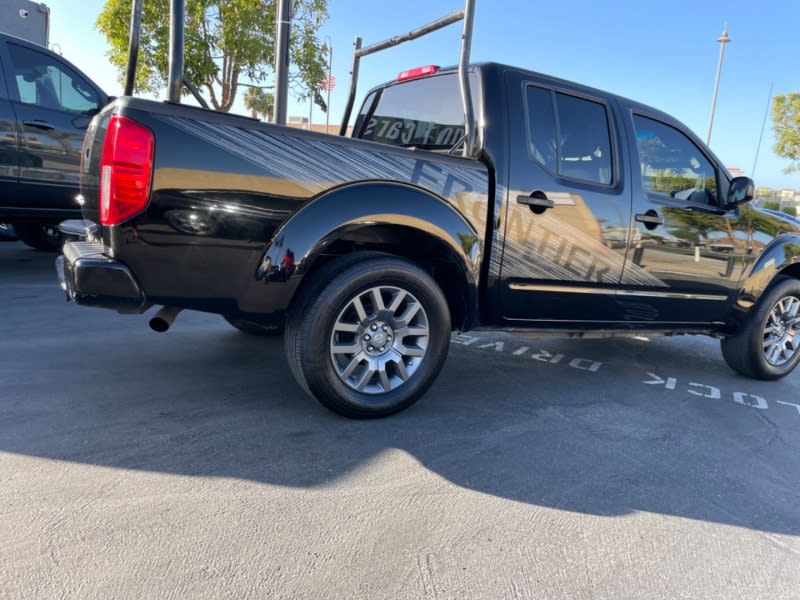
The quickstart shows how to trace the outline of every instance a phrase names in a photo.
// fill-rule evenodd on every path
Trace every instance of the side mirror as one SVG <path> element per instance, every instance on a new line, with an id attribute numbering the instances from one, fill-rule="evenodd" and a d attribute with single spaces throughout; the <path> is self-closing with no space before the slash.
<path id="1" fill-rule="evenodd" d="M 754 196 L 754 183 L 749 177 L 736 177 L 731 180 L 727 197 L 727 205 L 733 207 L 751 201 Z"/>

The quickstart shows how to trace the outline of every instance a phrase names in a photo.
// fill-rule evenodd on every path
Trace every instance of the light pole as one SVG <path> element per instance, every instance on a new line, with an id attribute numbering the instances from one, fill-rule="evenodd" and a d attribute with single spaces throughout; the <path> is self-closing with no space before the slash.
<path id="1" fill-rule="evenodd" d="M 710 145 L 712 131 L 716 104 L 719 84 L 721 71 L 724 55 L 724 51 L 725 45 L 731 41 L 728 34 L 727 22 L 725 23 L 723 31 L 717 41 L 720 45 L 720 51 L 716 73 L 711 109 L 706 144 Z"/>
<path id="2" fill-rule="evenodd" d="M 326 134 L 329 133 L 329 123 L 331 107 L 330 101 L 331 89 L 332 56 L 333 56 L 332 44 L 330 36 L 325 36 L 326 43 L 329 51 L 328 72 L 328 78 L 326 84 L 327 96 L 326 101 L 327 105 L 326 116 Z"/>
<path id="3" fill-rule="evenodd" d="M 287 119 L 288 80 L 289 58 L 289 51 L 292 15 L 293 9 L 292 0 L 280 0 L 276 17 L 276 47 L 275 54 L 276 88 L 274 110 L 274 122 L 285 126 Z"/>

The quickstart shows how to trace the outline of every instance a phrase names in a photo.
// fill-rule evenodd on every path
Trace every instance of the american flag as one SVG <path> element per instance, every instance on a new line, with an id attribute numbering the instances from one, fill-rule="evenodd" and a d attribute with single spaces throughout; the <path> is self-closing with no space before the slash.
<path id="1" fill-rule="evenodd" d="M 320 85 L 322 90 L 331 91 L 335 88 L 336 82 L 336 78 L 333 76 L 328 76 L 323 79 Z"/>

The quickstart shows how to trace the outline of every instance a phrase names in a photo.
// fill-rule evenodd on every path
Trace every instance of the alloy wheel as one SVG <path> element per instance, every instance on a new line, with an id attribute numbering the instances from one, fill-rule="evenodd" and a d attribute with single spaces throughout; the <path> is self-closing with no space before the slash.
<path id="1" fill-rule="evenodd" d="M 430 334 L 428 316 L 421 302 L 410 292 L 395 286 L 376 286 L 360 292 L 347 302 L 335 321 L 330 340 L 330 357 L 336 373 L 342 382 L 355 391 L 366 394 L 382 394 L 398 388 L 410 379 L 422 363 L 427 353 Z"/>

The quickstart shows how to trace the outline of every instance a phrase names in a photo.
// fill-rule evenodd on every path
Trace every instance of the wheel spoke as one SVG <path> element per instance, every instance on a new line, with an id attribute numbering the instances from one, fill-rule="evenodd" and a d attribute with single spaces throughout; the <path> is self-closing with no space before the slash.
<path id="1" fill-rule="evenodd" d="M 404 313 L 400 318 L 400 320 L 406 323 L 410 323 L 422 307 L 420 303 L 416 301 L 410 302 L 408 307 Z"/>
<path id="2" fill-rule="evenodd" d="M 376 287 L 371 290 L 372 297 L 374 306 L 374 313 L 377 313 L 385 308 L 383 300 L 380 289 Z"/>
<path id="3" fill-rule="evenodd" d="M 800 319 L 800 302 L 797 298 L 791 297 L 793 298 L 787 298 L 788 305 L 785 309 L 783 315 L 785 321 L 787 325 L 792 324 L 796 324 Z"/>
<path id="4" fill-rule="evenodd" d="M 398 375 L 402 381 L 408 380 L 409 374 L 405 364 L 402 356 L 395 351 L 393 356 L 392 361 L 395 365 Z"/>
<path id="5" fill-rule="evenodd" d="M 403 301 L 408 295 L 404 290 L 398 290 L 393 297 L 390 305 L 387 310 L 394 315 L 396 313 Z"/>
<path id="6" fill-rule="evenodd" d="M 360 297 L 358 295 L 353 299 L 352 304 L 358 316 L 360 322 L 366 321 L 368 317 Z"/>
<path id="7" fill-rule="evenodd" d="M 331 344 L 331 352 L 334 354 L 357 354 L 361 350 L 361 346 L 357 341 L 349 344 Z"/>
<path id="8" fill-rule="evenodd" d="M 426 350 L 425 348 L 415 347 L 409 347 L 401 344 L 398 348 L 399 352 L 405 357 L 420 357 L 425 356 Z"/>
<path id="9" fill-rule="evenodd" d="M 779 341 L 777 341 L 771 344 L 770 344 L 766 352 L 766 357 L 769 362 L 773 364 L 780 364 L 780 359 L 783 353 L 783 344 Z"/>
<path id="10" fill-rule="evenodd" d="M 370 360 L 367 367 L 361 377 L 358 381 L 355 386 L 358 391 L 363 392 L 366 387 L 370 382 L 377 370 Z"/>
<path id="11" fill-rule="evenodd" d="M 343 371 L 340 372 L 340 377 L 346 381 L 352 374 L 356 369 L 366 358 L 363 353 L 364 352 L 360 352 L 354 356 Z"/>
<path id="12" fill-rule="evenodd" d="M 396 337 L 403 339 L 402 338 L 410 336 L 421 337 L 425 337 L 429 335 L 429 328 L 425 325 L 417 325 L 415 326 L 409 326 L 401 328 L 395 330 Z"/>
<path id="13" fill-rule="evenodd" d="M 379 370 L 379 376 L 381 385 L 384 391 L 391 391 L 391 386 L 385 364 L 383 364 Z"/>
<path id="14" fill-rule="evenodd" d="M 783 317 L 792 317 L 797 315 L 800 306 L 800 302 L 797 298 L 791 297 L 786 297 L 781 303 L 781 311 Z"/>
<path id="15" fill-rule="evenodd" d="M 335 324 L 334 328 L 334 332 L 351 333 L 356 333 L 359 331 L 360 325 L 356 323 L 348 323 L 339 321 Z"/>

